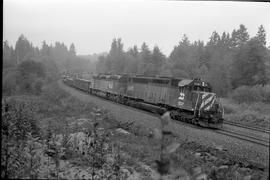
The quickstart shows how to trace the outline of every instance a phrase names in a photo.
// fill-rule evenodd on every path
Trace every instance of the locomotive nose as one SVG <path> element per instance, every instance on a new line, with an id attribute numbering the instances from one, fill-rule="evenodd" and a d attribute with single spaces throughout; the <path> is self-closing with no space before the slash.
<path id="1" fill-rule="evenodd" d="M 214 93 L 206 93 L 206 92 L 202 94 L 201 101 L 200 110 L 206 111 L 210 111 L 212 108 L 216 100 L 216 94 Z"/>

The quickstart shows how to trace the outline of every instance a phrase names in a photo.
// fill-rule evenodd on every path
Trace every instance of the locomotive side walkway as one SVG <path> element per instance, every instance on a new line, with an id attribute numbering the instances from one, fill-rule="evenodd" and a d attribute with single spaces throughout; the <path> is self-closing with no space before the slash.
<path id="1" fill-rule="evenodd" d="M 181 122 L 175 122 L 173 121 L 170 128 L 172 132 L 179 136 L 182 141 L 186 140 L 195 142 L 205 146 L 211 147 L 215 147 L 218 149 L 222 149 L 226 151 L 230 154 L 238 156 L 268 167 L 269 161 L 269 147 L 254 144 L 249 142 L 245 142 L 235 138 L 220 134 L 216 133 L 212 130 L 201 128 L 194 128 L 194 127 Z M 111 112 L 116 119 L 123 122 L 133 121 L 138 124 L 140 124 L 151 129 L 159 126 L 160 122 L 158 117 L 134 108 L 114 103 L 85 93 L 75 89 L 67 86 L 61 81 L 59 81 L 59 86 L 73 96 L 83 101 L 88 102 L 92 102 L 98 106 L 103 107 Z"/>

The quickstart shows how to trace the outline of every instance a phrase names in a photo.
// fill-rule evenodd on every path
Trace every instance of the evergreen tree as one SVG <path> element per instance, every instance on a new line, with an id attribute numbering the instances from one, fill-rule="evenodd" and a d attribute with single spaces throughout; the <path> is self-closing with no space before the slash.
<path id="1" fill-rule="evenodd" d="M 162 53 L 158 47 L 159 46 L 155 46 L 153 50 L 153 52 L 151 56 L 152 56 L 150 61 L 146 63 L 146 66 L 144 72 L 145 75 L 156 75 L 160 74 L 161 68 L 163 64 L 164 62 L 165 64 L 165 58 L 166 58 L 164 54 Z"/>
<path id="2" fill-rule="evenodd" d="M 21 35 L 16 42 L 15 48 L 16 60 L 16 64 L 18 64 L 23 61 L 27 59 L 31 58 L 32 51 L 31 46 L 29 42 L 24 36 L 25 35 Z"/>
<path id="3" fill-rule="evenodd" d="M 230 43 L 232 48 L 238 47 L 245 44 L 249 39 L 249 35 L 247 31 L 247 28 L 242 24 L 241 23 L 238 30 L 233 30 L 230 41 L 232 42 Z"/>
<path id="4" fill-rule="evenodd" d="M 207 44 L 210 46 L 214 46 L 218 45 L 218 44 L 220 41 L 220 35 L 215 31 L 214 31 L 211 36 L 210 39 L 209 43 Z"/>
<path id="5" fill-rule="evenodd" d="M 258 31 L 256 35 L 256 37 L 265 47 L 266 45 L 266 33 L 264 28 L 263 25 L 260 25 L 258 29 Z"/>
<path id="6" fill-rule="evenodd" d="M 12 46 L 9 46 L 8 42 L 7 40 L 3 42 L 3 60 L 2 58 L 3 62 L 3 69 L 8 68 L 15 67 L 16 65 L 16 59 L 14 50 Z"/>
<path id="7" fill-rule="evenodd" d="M 133 48 L 130 48 L 127 53 L 133 56 L 134 57 L 138 57 L 139 52 L 137 46 L 135 45 L 134 44 Z"/>
<path id="8" fill-rule="evenodd" d="M 266 49 L 257 38 L 253 38 L 249 41 L 248 41 L 246 45 L 240 47 L 240 48 L 235 57 L 233 64 L 233 77 L 232 84 L 234 88 L 244 85 L 251 85 L 260 84 L 264 85 L 267 81 L 265 65 L 267 54 L 265 53 L 267 53 Z"/>
<path id="9" fill-rule="evenodd" d="M 231 34 L 230 43 L 230 48 L 234 48 L 238 46 L 238 32 L 234 29 Z"/>
<path id="10" fill-rule="evenodd" d="M 46 43 L 44 40 L 42 43 L 42 47 L 40 51 L 41 52 L 41 56 L 46 59 L 49 59 L 51 52 L 50 53 L 50 48 Z"/>
<path id="11" fill-rule="evenodd" d="M 76 56 L 76 52 L 75 45 L 72 43 L 70 46 L 69 51 L 71 55 L 72 56 Z"/>
<path id="12" fill-rule="evenodd" d="M 242 23 L 239 27 L 238 34 L 238 39 L 240 44 L 246 43 L 249 39 L 249 35 L 247 31 L 247 29 Z"/>
<path id="13" fill-rule="evenodd" d="M 139 67 L 139 72 L 137 73 L 147 75 L 147 68 L 149 68 L 149 64 L 151 63 L 151 52 L 145 42 L 144 42 L 141 47 L 141 51 L 139 57 L 140 55 L 139 60 L 140 58 L 139 62 L 140 60 L 139 64 L 140 62 Z"/>
<path id="14" fill-rule="evenodd" d="M 190 46 L 190 42 L 186 34 L 184 34 L 181 41 L 180 41 L 179 45 L 182 46 Z"/>

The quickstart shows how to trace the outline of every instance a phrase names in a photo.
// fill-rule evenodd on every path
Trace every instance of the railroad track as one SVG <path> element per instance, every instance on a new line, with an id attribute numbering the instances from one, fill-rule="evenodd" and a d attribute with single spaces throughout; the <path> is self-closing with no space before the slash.
<path id="1" fill-rule="evenodd" d="M 234 131 L 227 130 L 221 129 L 223 130 L 216 130 L 216 133 L 222 134 L 228 136 L 243 140 L 253 143 L 267 147 L 269 147 L 269 139 L 265 138 L 259 138 L 249 135 L 242 133 L 241 133 Z"/>
<path id="2" fill-rule="evenodd" d="M 228 130 L 220 129 L 222 130 L 210 130 L 220 134 L 221 134 L 235 138 L 249 142 L 267 147 L 269 147 L 269 139 L 263 139 L 254 137 L 246 134 Z M 139 112 L 148 114 L 152 116 L 160 117 L 160 116 L 152 112 L 146 110 L 140 109 L 122 104 L 115 102 L 109 100 L 103 97 L 95 96 L 103 100 L 111 102 L 111 103 L 126 107 L 127 109 L 127 107 L 133 110 L 139 111 Z M 257 128 L 246 126 L 245 126 L 241 124 L 234 123 L 227 121 L 224 122 L 227 124 L 233 125 L 235 126 L 244 128 L 248 129 L 257 130 L 265 133 L 265 130 L 264 130 Z M 189 126 L 200 129 L 204 129 L 204 128 L 191 124 L 186 123 L 179 121 L 175 121 Z M 87 94 L 89 93 L 87 93 L 78 89 L 77 90 Z M 211 131 L 208 129 L 207 129 L 207 130 Z M 269 133 L 269 132 L 270 131 L 266 132 Z"/>
<path id="3" fill-rule="evenodd" d="M 243 128 L 255 131 L 266 133 L 270 134 L 270 130 L 269 129 L 261 128 L 253 127 L 241 124 L 241 123 L 232 122 L 230 121 L 224 120 L 224 122 L 222 123 L 227 124 Z"/>
<path id="4" fill-rule="evenodd" d="M 265 147 L 269 147 L 269 138 L 258 138 L 251 135 L 249 135 L 245 133 L 241 133 L 234 131 L 226 129 L 222 129 L 218 130 L 214 130 L 214 132 L 220 134 L 228 136 L 234 138 L 249 142 L 253 143 L 254 144 L 261 145 Z M 183 124 L 191 127 L 194 128 L 204 130 L 202 129 L 206 130 L 205 128 L 191 124 L 185 123 L 186 122 L 176 121 L 176 123 L 181 124 Z M 207 129 L 207 130 L 211 131 L 208 129 Z"/>

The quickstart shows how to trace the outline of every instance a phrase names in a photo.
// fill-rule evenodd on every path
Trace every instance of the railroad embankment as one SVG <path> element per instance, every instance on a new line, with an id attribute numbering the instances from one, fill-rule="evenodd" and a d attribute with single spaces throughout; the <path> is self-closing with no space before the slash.
<path id="1" fill-rule="evenodd" d="M 214 130 L 209 130 L 187 125 L 177 122 L 173 122 L 169 128 L 173 133 L 175 139 L 180 142 L 187 145 L 183 145 L 184 148 L 191 150 L 193 146 L 193 154 L 204 159 L 227 159 L 223 164 L 227 168 L 226 164 L 231 167 L 232 166 L 237 167 L 240 163 L 246 167 L 254 166 L 258 169 L 263 169 L 268 163 L 269 149 L 264 147 L 257 146 L 251 143 L 241 141 L 234 138 L 228 137 L 224 135 L 219 135 L 212 131 Z M 143 134 L 147 136 L 153 129 L 160 127 L 160 120 L 159 118 L 148 113 L 143 112 L 139 110 L 114 103 L 107 101 L 97 97 L 90 96 L 87 94 L 66 86 L 60 82 L 59 86 L 72 95 L 85 102 L 89 102 L 90 101 L 101 107 L 107 108 L 110 112 L 110 116 L 114 117 L 118 121 L 123 123 L 126 122 L 135 122 L 137 128 L 144 132 Z M 206 151 L 206 156 L 208 157 L 204 157 Z"/>

